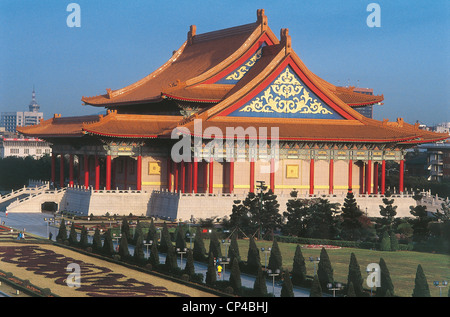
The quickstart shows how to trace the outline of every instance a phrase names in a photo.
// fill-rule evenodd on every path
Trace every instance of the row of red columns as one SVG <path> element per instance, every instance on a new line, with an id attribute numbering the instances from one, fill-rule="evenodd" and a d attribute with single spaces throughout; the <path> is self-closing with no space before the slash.
<path id="1" fill-rule="evenodd" d="M 111 155 L 106 155 L 106 184 L 105 186 L 106 190 L 110 190 L 112 182 L 112 162 Z M 137 156 L 136 185 L 137 190 L 142 190 L 142 156 Z M 94 189 L 99 191 L 100 183 L 100 170 L 99 157 L 96 155 L 94 155 L 94 162 L 95 178 Z M 83 155 L 84 162 L 83 167 L 84 165 L 84 185 L 86 188 L 89 187 L 90 183 L 89 155 Z M 74 186 L 74 178 L 73 167 L 74 157 L 71 153 L 69 156 L 69 186 L 72 187 Z M 60 187 L 64 187 L 64 156 L 62 153 L 60 156 Z M 56 174 L 55 170 L 56 166 L 56 154 L 52 154 L 51 167 L 51 180 L 54 185 L 55 181 Z M 126 184 L 127 172 L 126 160 L 124 169 L 125 173 L 125 182 Z M 81 173 L 81 170 L 78 171 Z"/>
<path id="2" fill-rule="evenodd" d="M 168 159 L 168 191 L 180 191 L 184 193 L 186 188 L 186 167 L 188 171 L 187 191 L 197 193 L 198 191 L 198 162 L 195 158 L 193 162 L 185 162 L 175 163 Z M 372 194 L 372 181 L 371 177 L 372 173 L 372 161 L 371 160 L 360 166 L 360 193 Z M 203 184 L 205 185 L 204 192 L 213 193 L 213 159 L 205 165 Z M 315 174 L 314 159 L 310 159 L 309 187 L 309 194 L 314 195 L 314 180 Z M 334 159 L 329 160 L 329 194 L 333 194 L 334 182 Z M 234 192 L 234 161 L 230 161 L 228 173 L 229 185 L 229 192 Z M 255 192 L 255 163 L 253 159 L 250 162 L 250 185 L 249 192 Z M 379 182 L 378 175 L 378 171 L 380 163 L 375 162 L 373 176 L 373 193 L 377 195 Z M 270 163 L 270 189 L 275 192 L 275 161 L 272 159 Z M 381 163 L 381 181 L 380 190 L 381 194 L 385 195 L 385 159 Z M 400 160 L 399 190 L 402 194 L 404 186 L 404 161 Z M 348 170 L 348 187 L 350 191 L 353 187 L 352 181 L 353 175 L 353 161 L 349 159 Z M 172 188 L 172 175 L 174 178 L 174 188 Z"/>

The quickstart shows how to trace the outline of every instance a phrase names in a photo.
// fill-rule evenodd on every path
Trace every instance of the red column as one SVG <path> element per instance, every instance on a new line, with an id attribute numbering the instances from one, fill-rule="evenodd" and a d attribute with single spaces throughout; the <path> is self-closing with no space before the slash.
<path id="1" fill-rule="evenodd" d="M 233 193 L 234 189 L 234 160 L 232 159 L 229 163 L 229 192 L 232 193 Z"/>
<path id="2" fill-rule="evenodd" d="M 404 160 L 400 160 L 399 173 L 399 192 L 402 193 L 403 193 L 404 189 Z"/>
<path id="3" fill-rule="evenodd" d="M 124 157 L 124 164 L 123 162 L 124 168 L 124 189 L 127 190 L 128 185 L 127 183 L 128 179 L 127 181 L 128 175 L 128 158 L 126 157 Z"/>
<path id="4" fill-rule="evenodd" d="M 142 157 L 140 154 L 138 157 L 137 155 L 137 160 L 136 177 L 136 188 L 139 192 L 142 188 Z"/>
<path id="5" fill-rule="evenodd" d="M 51 166 L 51 178 L 52 186 L 53 186 L 57 185 L 55 183 L 56 167 L 56 154 L 54 153 L 52 153 Z"/>
<path id="6" fill-rule="evenodd" d="M 64 186 L 64 154 L 60 154 L 60 187 L 63 188 Z"/>
<path id="7" fill-rule="evenodd" d="M 84 185 L 87 189 L 89 186 L 89 156 L 86 154 L 84 154 Z"/>
<path id="8" fill-rule="evenodd" d="M 175 170 L 174 179 L 174 191 L 177 192 L 178 192 L 179 188 L 179 164 L 181 163 L 175 163 L 175 165 L 174 172 Z"/>
<path id="9" fill-rule="evenodd" d="M 107 155 L 106 158 L 106 190 L 110 190 L 111 188 L 111 155 Z"/>
<path id="10" fill-rule="evenodd" d="M 73 154 L 70 154 L 69 157 L 69 186 L 72 187 L 74 186 L 74 180 L 73 167 L 74 159 Z"/>
<path id="11" fill-rule="evenodd" d="M 208 191 L 208 186 L 207 188 L 208 180 L 208 168 L 209 166 L 207 161 L 205 159 L 204 163 L 203 180 L 203 189 L 204 193 L 207 193 Z"/>
<path id="12" fill-rule="evenodd" d="M 253 157 L 250 162 L 250 189 L 249 191 L 253 193 L 256 191 L 254 191 L 255 185 L 255 163 Z"/>
<path id="13" fill-rule="evenodd" d="M 333 194 L 334 178 L 334 160 L 332 159 L 330 159 L 329 166 L 329 194 Z"/>
<path id="14" fill-rule="evenodd" d="M 313 195 L 314 191 L 314 159 L 311 159 L 310 162 L 310 182 L 309 187 L 310 185 L 309 194 L 312 195 Z"/>
<path id="15" fill-rule="evenodd" d="M 350 158 L 348 165 L 349 163 L 348 168 L 348 187 L 349 191 L 352 191 L 352 173 L 353 163 L 351 159 Z"/>
<path id="16" fill-rule="evenodd" d="M 116 165 L 116 160 L 114 160 L 116 159 L 112 160 L 111 169 L 112 174 L 111 179 L 111 186 L 114 190 L 116 187 L 116 170 L 117 172 Z"/>
<path id="17" fill-rule="evenodd" d="M 185 177 L 186 179 L 185 170 L 185 163 L 183 160 L 181 163 L 180 161 L 181 167 L 181 192 L 184 193 L 185 193 Z"/>
<path id="18" fill-rule="evenodd" d="M 382 164 L 381 179 L 381 194 L 384 195 L 385 193 L 385 160 L 382 160 Z"/>
<path id="19" fill-rule="evenodd" d="M 372 180 L 371 175 L 371 169 L 372 161 L 370 160 L 369 159 L 367 165 L 366 182 L 367 183 L 366 188 L 367 194 L 371 194 L 371 184 Z"/>
<path id="20" fill-rule="evenodd" d="M 360 184 L 360 194 L 363 194 L 364 192 L 364 173 L 365 165 L 362 161 L 360 167 L 360 176 L 359 174 L 360 178 L 359 182 Z"/>
<path id="21" fill-rule="evenodd" d="M 209 193 L 212 194 L 213 192 L 213 160 L 212 157 L 209 163 Z"/>
<path id="22" fill-rule="evenodd" d="M 99 156 L 95 155 L 95 188 L 93 189 L 98 190 L 99 190 L 100 184 L 100 166 L 99 162 L 98 157 Z"/>
<path id="23" fill-rule="evenodd" d="M 374 183 L 373 192 L 374 194 L 378 194 L 378 167 L 379 163 L 377 162 L 375 162 L 374 165 L 374 178 L 373 176 Z"/>
<path id="24" fill-rule="evenodd" d="M 172 189 L 172 162 L 171 157 L 168 157 L 167 160 L 167 188 L 170 193 Z"/>
<path id="25" fill-rule="evenodd" d="M 198 164 L 197 159 L 198 158 L 194 157 L 193 168 L 193 189 L 194 193 L 197 193 L 198 191 Z"/>
<path id="26" fill-rule="evenodd" d="M 192 193 L 193 189 L 193 165 L 192 161 L 188 162 L 187 161 L 188 173 L 188 193 Z"/>
<path id="27" fill-rule="evenodd" d="M 273 191 L 271 192 L 275 192 L 275 160 L 272 158 L 270 162 L 270 189 Z"/>

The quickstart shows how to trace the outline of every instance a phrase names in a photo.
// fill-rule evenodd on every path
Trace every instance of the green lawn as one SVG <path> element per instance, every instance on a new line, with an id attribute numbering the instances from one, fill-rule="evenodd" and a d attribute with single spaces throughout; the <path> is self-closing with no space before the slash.
<path id="1" fill-rule="evenodd" d="M 326 249 L 334 271 L 334 280 L 347 283 L 348 268 L 351 252 L 355 254 L 361 269 L 361 273 L 364 279 L 367 277 L 366 268 L 369 263 L 379 263 L 380 258 L 383 258 L 388 268 L 394 287 L 395 295 L 406 297 L 410 297 L 414 288 L 415 276 L 418 264 L 421 264 L 427 279 L 432 297 L 439 297 L 439 289 L 432 284 L 434 280 L 445 280 L 450 281 L 450 256 L 448 255 L 426 253 L 410 251 L 401 251 L 393 252 L 348 248 L 340 249 Z M 284 243 L 278 242 L 281 251 L 283 260 L 283 266 L 288 269 L 292 269 L 293 258 L 295 251 L 297 245 L 292 243 Z M 307 275 L 313 275 L 313 264 L 307 259 L 311 256 L 316 257 L 320 255 L 320 249 L 307 249 L 301 245 L 303 255 L 307 263 Z M 248 251 L 249 240 L 238 240 L 239 250 L 242 260 L 246 260 Z M 256 241 L 258 248 L 262 247 L 267 248 L 272 246 L 272 242 L 268 241 Z M 260 252 L 261 261 L 263 266 L 265 259 L 264 254 Z M 443 296 L 447 296 L 448 288 L 443 288 Z M 205 239 L 205 246 L 208 251 L 209 245 L 209 241 Z M 225 255 L 225 248 L 221 249 Z M 364 287 L 368 287 L 364 281 Z M 266 258 L 268 262 L 269 254 Z"/>

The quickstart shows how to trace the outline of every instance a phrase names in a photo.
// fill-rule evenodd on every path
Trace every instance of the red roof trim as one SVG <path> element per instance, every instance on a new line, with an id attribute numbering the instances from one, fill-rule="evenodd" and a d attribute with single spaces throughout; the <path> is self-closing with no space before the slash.
<path id="1" fill-rule="evenodd" d="M 226 116 L 232 112 L 236 110 L 249 101 L 269 85 L 284 69 L 288 66 L 292 67 L 293 69 L 303 82 L 322 100 L 335 111 L 346 119 L 355 120 L 355 118 L 346 112 L 327 97 L 317 86 L 312 83 L 309 79 L 301 70 L 294 61 L 290 55 L 277 67 L 277 69 L 261 83 L 249 94 L 244 97 L 235 104 L 229 107 L 216 115 L 217 116 Z"/>
<path id="2" fill-rule="evenodd" d="M 102 136 L 114 137 L 133 138 L 156 138 L 159 136 L 157 135 L 140 135 L 122 134 L 104 133 L 94 131 L 87 129 L 81 129 L 85 132 Z"/>
<path id="3" fill-rule="evenodd" d="M 229 66 L 214 76 L 207 80 L 202 83 L 205 84 L 213 84 L 215 83 L 234 70 L 244 62 L 253 54 L 256 52 L 260 45 L 261 45 L 265 42 L 268 45 L 274 45 L 273 41 L 270 40 L 270 39 L 265 32 L 260 38 L 246 53 L 233 63 Z"/>
<path id="4" fill-rule="evenodd" d="M 183 101 L 193 102 L 212 103 L 217 103 L 221 101 L 221 99 L 198 99 L 190 98 L 180 97 L 165 93 L 162 93 L 162 96 L 165 97 L 172 99 Z"/>

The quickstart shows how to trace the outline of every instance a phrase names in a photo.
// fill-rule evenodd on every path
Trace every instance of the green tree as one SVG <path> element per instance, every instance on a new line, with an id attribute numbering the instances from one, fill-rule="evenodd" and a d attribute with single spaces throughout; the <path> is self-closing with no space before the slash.
<path id="1" fill-rule="evenodd" d="M 191 278 L 195 273 L 195 269 L 193 255 L 193 253 L 189 248 L 187 252 L 186 264 L 184 270 L 185 273 Z"/>
<path id="2" fill-rule="evenodd" d="M 157 230 L 154 223 L 153 218 L 151 218 L 150 224 L 148 230 L 146 238 L 147 244 L 149 241 L 153 241 L 153 243 L 157 244 L 158 238 L 157 234 Z"/>
<path id="3" fill-rule="evenodd" d="M 112 239 L 112 235 L 110 229 L 108 229 L 103 236 L 103 240 L 104 240 L 102 249 L 102 253 L 105 255 L 110 256 L 114 254 L 114 247 Z"/>
<path id="4" fill-rule="evenodd" d="M 264 193 L 263 198 L 263 205 L 261 217 L 261 228 L 263 232 L 266 239 L 270 237 L 272 240 L 274 236 L 274 231 L 281 226 L 281 216 L 279 212 L 279 206 L 277 199 L 277 195 L 274 195 L 273 191 L 269 188 L 268 192 Z"/>
<path id="5" fill-rule="evenodd" d="M 132 243 L 135 244 L 136 244 L 139 238 L 141 238 L 143 242 L 143 231 L 141 222 L 138 219 L 136 226 L 134 230 L 134 234 L 132 238 Z"/>
<path id="6" fill-rule="evenodd" d="M 88 232 L 85 226 L 83 224 L 81 231 L 80 237 L 80 241 L 79 243 L 82 248 L 87 248 L 89 246 L 88 237 Z"/>
<path id="7" fill-rule="evenodd" d="M 350 282 L 347 287 L 347 297 L 356 297 L 356 295 L 353 284 L 354 283 Z"/>
<path id="8" fill-rule="evenodd" d="M 306 281 L 306 267 L 305 260 L 302 253 L 300 245 L 297 245 L 296 250 L 294 255 L 292 273 L 292 283 L 296 285 L 304 285 Z"/>
<path id="9" fill-rule="evenodd" d="M 206 254 L 206 249 L 204 243 L 202 228 L 198 227 L 196 233 L 194 240 L 193 254 L 194 260 L 204 262 L 207 260 Z"/>
<path id="10" fill-rule="evenodd" d="M 281 252 L 279 248 L 278 243 L 276 239 L 273 240 L 273 241 L 269 259 L 268 268 L 272 270 L 272 271 L 276 271 L 277 269 L 281 271 L 282 269 L 282 257 Z"/>
<path id="11" fill-rule="evenodd" d="M 389 234 L 386 230 L 383 234 L 380 244 L 380 250 L 383 251 L 391 251 L 391 242 Z"/>
<path id="12" fill-rule="evenodd" d="M 253 289 L 257 297 L 262 297 L 267 296 L 267 289 L 266 280 L 263 272 L 261 266 L 259 266 L 257 272 L 256 278 L 254 284 Z"/>
<path id="13" fill-rule="evenodd" d="M 74 245 L 73 246 L 78 244 L 77 235 L 77 233 L 75 228 L 75 224 L 76 223 L 72 222 L 69 234 L 69 236 L 68 240 L 70 245 Z"/>
<path id="14" fill-rule="evenodd" d="M 205 282 L 206 284 L 211 286 L 214 285 L 217 279 L 215 266 L 214 257 L 212 253 L 209 253 L 208 261 L 208 265 L 206 275 Z"/>
<path id="15" fill-rule="evenodd" d="M 179 250 L 184 250 L 186 247 L 186 237 L 182 225 L 178 225 L 178 229 L 176 234 L 175 247 L 181 249 Z"/>
<path id="16" fill-rule="evenodd" d="M 129 224 L 128 219 L 127 217 L 123 217 L 122 222 L 121 229 L 121 233 L 122 237 L 126 235 L 127 241 L 131 241 L 132 238 L 130 232 L 130 228 Z"/>
<path id="17" fill-rule="evenodd" d="M 159 255 L 156 241 L 152 243 L 150 250 L 150 255 L 148 261 L 152 266 L 154 268 L 156 268 L 160 263 L 159 259 Z"/>
<path id="18" fill-rule="evenodd" d="M 321 285 L 319 281 L 319 279 L 317 275 L 315 275 L 313 279 L 312 285 L 310 291 L 310 297 L 322 297 L 322 290 Z"/>
<path id="19" fill-rule="evenodd" d="M 210 238 L 209 253 L 212 253 L 215 258 L 221 257 L 222 256 L 221 247 L 219 240 L 215 231 L 216 230 L 212 230 L 211 235 L 210 233 Z"/>
<path id="20" fill-rule="evenodd" d="M 57 237 L 56 236 L 56 241 L 61 243 L 67 240 L 67 229 L 65 224 L 65 220 L 63 218 L 60 223 L 60 225 Z"/>
<path id="21" fill-rule="evenodd" d="M 293 190 L 290 194 L 291 197 L 286 204 L 286 212 L 283 212 L 283 215 L 286 220 L 286 224 L 282 227 L 282 231 L 284 235 L 290 235 L 302 237 L 302 236 L 306 236 L 307 225 L 307 221 L 309 218 L 309 211 L 311 200 L 302 199 L 298 198 L 298 192 Z"/>
<path id="22" fill-rule="evenodd" d="M 134 260 L 137 264 L 142 264 L 145 262 L 144 245 L 143 235 L 142 233 L 138 235 L 137 235 L 136 239 L 134 252 L 133 256 Z"/>
<path id="23" fill-rule="evenodd" d="M 159 251 L 162 253 L 167 253 L 169 248 L 172 247 L 173 247 L 169 232 L 168 228 L 166 223 L 164 221 L 163 225 L 161 239 L 159 247 Z"/>
<path id="24" fill-rule="evenodd" d="M 283 272 L 283 282 L 280 297 L 294 297 L 293 285 L 291 279 L 288 269 Z"/>
<path id="25" fill-rule="evenodd" d="M 394 294 L 394 287 L 391 280 L 389 271 L 385 262 L 383 258 L 380 258 L 379 264 L 380 266 L 380 287 L 377 287 L 376 294 L 377 297 L 384 297 L 393 296 Z"/>
<path id="26" fill-rule="evenodd" d="M 96 228 L 93 237 L 93 243 L 92 247 L 95 252 L 100 252 L 102 249 L 102 241 L 99 228 L 97 226 Z"/>
<path id="27" fill-rule="evenodd" d="M 397 206 L 394 206 L 394 199 L 390 199 L 388 198 L 392 196 L 391 195 L 389 191 L 386 191 L 385 196 L 386 197 L 382 199 L 384 206 L 383 205 L 379 205 L 380 209 L 380 215 L 383 217 L 379 220 L 384 229 L 388 231 L 392 231 L 392 225 L 397 212 L 396 213 Z"/>
<path id="28" fill-rule="evenodd" d="M 306 233 L 307 237 L 325 239 L 330 239 L 334 238 L 337 234 L 337 229 L 335 215 L 339 212 L 338 208 L 340 204 L 334 203 L 330 203 L 328 200 L 319 198 L 309 209 L 309 218 L 307 222 L 307 231 Z"/>
<path id="29" fill-rule="evenodd" d="M 236 258 L 235 257 L 231 265 L 231 269 L 229 281 L 231 286 L 233 289 L 235 294 L 240 294 L 241 292 L 242 285 L 241 278 L 241 273 L 240 271 L 239 264 Z"/>
<path id="30" fill-rule="evenodd" d="M 249 240 L 249 246 L 247 258 L 247 266 L 250 271 L 256 271 L 261 264 L 260 253 L 259 255 L 259 250 L 256 245 L 254 238 L 251 236 Z"/>
<path id="31" fill-rule="evenodd" d="M 412 297 L 431 297 L 430 292 L 427 280 L 422 268 L 423 267 L 419 264 L 417 268 L 415 280 L 415 284 L 414 289 L 412 295 Z"/>
<path id="32" fill-rule="evenodd" d="M 167 250 L 165 263 L 165 267 L 167 271 L 172 272 L 178 268 L 177 261 L 177 255 L 175 249 L 173 245 L 171 245 L 167 247 Z"/>
<path id="33" fill-rule="evenodd" d="M 248 212 L 248 208 L 245 206 L 241 200 L 235 200 L 233 205 L 232 208 L 232 212 L 230 216 L 230 218 L 226 225 L 226 228 L 232 230 L 236 231 L 238 234 L 242 229 L 242 231 L 247 232 L 249 231 L 250 223 L 250 218 Z"/>
<path id="34" fill-rule="evenodd" d="M 239 262 L 241 261 L 238 243 L 237 242 L 237 235 L 236 233 L 232 235 L 231 242 L 228 250 L 228 254 L 227 254 L 230 259 L 230 262 L 232 262 L 235 257 L 238 261 Z"/>
<path id="35" fill-rule="evenodd" d="M 360 267 L 356 258 L 355 254 L 352 252 L 351 254 L 349 266 L 348 276 L 347 283 L 348 287 L 352 284 L 353 291 L 355 295 L 359 297 L 363 295 L 363 279 L 361 273 Z"/>
<path id="36" fill-rule="evenodd" d="M 390 236 L 390 245 L 391 251 L 398 251 L 399 247 L 399 243 L 395 233 L 392 232 Z"/>
<path id="37" fill-rule="evenodd" d="M 129 260 L 130 256 L 130 254 L 128 244 L 128 240 L 126 235 L 122 235 L 119 246 L 118 253 L 120 256 L 122 261 L 126 261 Z"/>
<path id="38" fill-rule="evenodd" d="M 360 221 L 360 217 L 364 214 L 359 208 L 353 194 L 351 190 L 349 190 L 346 197 L 344 201 L 344 205 L 342 208 L 342 212 L 341 217 L 342 215 L 343 220 L 341 225 L 342 229 L 341 235 L 343 239 L 352 241 L 359 240 L 361 236 L 362 223 Z"/>
<path id="39" fill-rule="evenodd" d="M 410 206 L 410 213 L 417 218 L 415 218 L 410 220 L 411 225 L 413 229 L 413 241 L 418 242 L 424 241 L 428 238 L 429 234 L 429 227 L 428 229 L 429 223 L 434 219 L 428 216 L 427 206 L 419 205 L 416 206 Z"/>
<path id="40" fill-rule="evenodd" d="M 319 260 L 317 273 L 320 284 L 322 289 L 326 289 L 328 283 L 333 283 L 334 279 L 333 278 L 333 271 L 330 259 L 325 248 L 323 246 L 320 253 L 320 260 Z"/>

